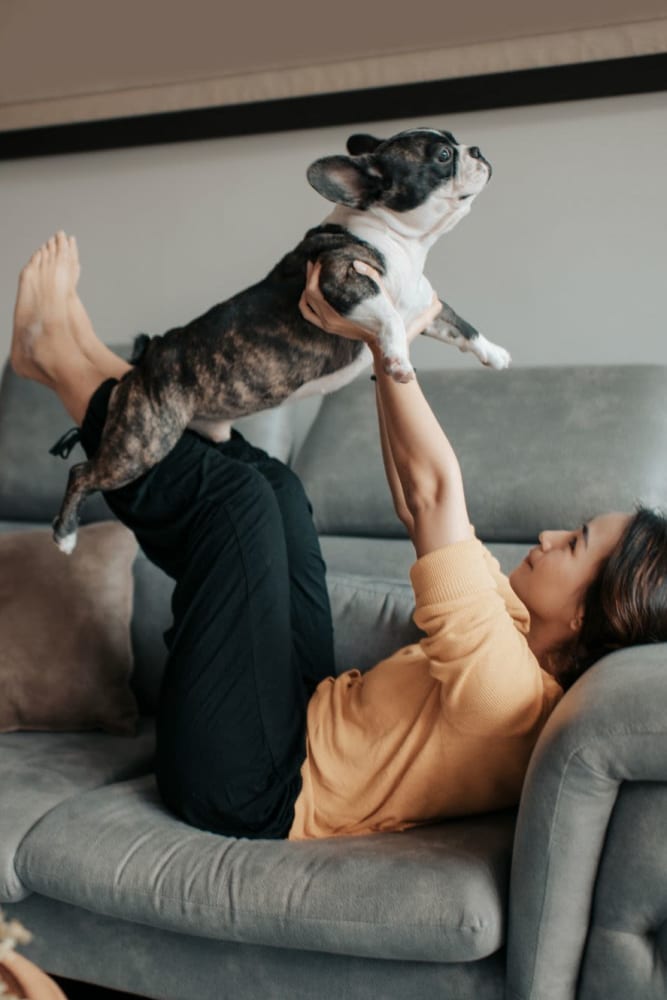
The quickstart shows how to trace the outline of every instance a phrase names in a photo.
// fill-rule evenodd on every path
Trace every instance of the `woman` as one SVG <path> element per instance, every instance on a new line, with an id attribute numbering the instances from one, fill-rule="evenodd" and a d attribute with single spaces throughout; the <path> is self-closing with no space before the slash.
<path id="1" fill-rule="evenodd" d="M 603 515 L 574 531 L 545 533 L 508 582 L 470 527 L 458 461 L 416 383 L 398 385 L 385 375 L 370 334 L 336 316 L 318 293 L 316 268 L 310 274 L 301 310 L 329 332 L 366 339 L 374 353 L 379 421 L 385 465 L 396 508 L 413 541 L 418 559 L 410 572 L 416 599 L 415 619 L 426 635 L 418 645 L 406 647 L 361 676 L 355 669 L 334 679 L 331 620 L 323 564 L 306 497 L 291 471 L 224 427 L 215 443 L 188 431 L 171 453 L 141 479 L 106 496 L 111 508 L 135 533 L 147 556 L 174 578 L 173 625 L 166 637 L 169 652 L 157 715 L 156 777 L 164 802 L 191 825 L 232 836 L 302 838 L 401 829 L 439 817 L 499 808 L 516 803 L 533 744 L 563 690 L 561 679 L 612 647 L 667 638 L 665 588 L 667 541 L 664 521 L 648 513 Z M 52 387 L 78 425 L 87 454 L 95 452 L 112 390 L 129 366 L 100 343 L 76 292 L 79 268 L 75 241 L 60 233 L 38 250 L 22 273 L 15 312 L 12 363 L 17 373 Z M 592 640 L 591 629 L 606 598 L 608 577 L 624 580 L 616 619 Z M 612 567 L 640 567 L 639 591 Z"/>

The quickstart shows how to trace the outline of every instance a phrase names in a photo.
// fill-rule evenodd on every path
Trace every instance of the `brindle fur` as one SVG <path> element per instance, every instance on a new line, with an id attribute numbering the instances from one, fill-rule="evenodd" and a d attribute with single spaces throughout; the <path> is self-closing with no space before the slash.
<path id="1" fill-rule="evenodd" d="M 339 226 L 325 225 L 309 230 L 299 245 L 282 259 L 263 281 L 253 285 L 183 326 L 141 341 L 133 369 L 122 379 L 112 394 L 102 439 L 95 457 L 72 467 L 62 507 L 53 525 L 56 542 L 76 533 L 80 507 L 92 491 L 120 489 L 146 472 L 171 450 L 194 418 L 233 419 L 278 405 L 302 385 L 348 366 L 363 348 L 362 342 L 331 336 L 303 318 L 297 306 L 305 284 L 307 260 L 322 262 L 320 285 L 327 300 L 342 314 L 378 291 L 374 283 L 351 267 L 354 259 L 363 260 L 385 274 L 385 260 L 377 250 Z"/>

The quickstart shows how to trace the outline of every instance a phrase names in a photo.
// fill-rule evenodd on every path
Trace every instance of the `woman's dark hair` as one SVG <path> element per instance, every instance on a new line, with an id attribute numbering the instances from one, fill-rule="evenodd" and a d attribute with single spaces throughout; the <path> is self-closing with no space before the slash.
<path id="1" fill-rule="evenodd" d="M 562 686 L 567 689 L 595 662 L 608 653 L 628 646 L 667 641 L 667 516 L 640 506 L 631 518 L 621 538 L 601 567 L 597 576 L 586 592 L 582 625 L 576 640 L 562 655 L 557 677 Z"/>

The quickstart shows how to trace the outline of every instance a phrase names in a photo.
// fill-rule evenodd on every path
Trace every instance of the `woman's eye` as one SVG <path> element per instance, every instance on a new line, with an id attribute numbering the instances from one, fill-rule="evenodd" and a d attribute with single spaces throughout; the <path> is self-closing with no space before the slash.
<path id="1" fill-rule="evenodd" d="M 577 538 L 578 537 L 574 536 L 570 539 L 569 544 L 570 548 L 572 552 L 574 552 L 576 548 L 577 540 Z"/>
<path id="2" fill-rule="evenodd" d="M 443 162 L 449 160 L 451 157 L 451 151 L 448 147 L 443 147 L 438 154 L 438 159 Z"/>

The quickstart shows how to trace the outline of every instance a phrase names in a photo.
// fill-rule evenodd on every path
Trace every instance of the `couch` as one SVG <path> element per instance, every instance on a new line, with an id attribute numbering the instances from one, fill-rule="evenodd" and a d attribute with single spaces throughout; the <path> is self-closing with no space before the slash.
<path id="1" fill-rule="evenodd" d="M 22 952 L 51 973 L 163 1000 L 424 1000 L 658 1000 L 667 996 L 667 647 L 656 645 L 616 652 L 594 666 L 562 699 L 535 746 L 518 809 L 450 820 L 401 833 L 305 842 L 232 840 L 188 827 L 161 805 L 152 773 L 154 707 L 164 661 L 163 631 L 168 627 L 171 583 L 139 554 L 133 566 L 132 685 L 141 713 L 139 731 L 131 737 L 101 732 L 16 732 L 0 734 L 0 903 L 7 916 L 19 918 L 35 936 Z M 477 369 L 420 372 L 420 382 L 460 456 L 475 529 L 508 571 L 525 553 L 542 527 L 573 526 L 602 510 L 630 510 L 637 500 L 659 506 L 667 501 L 667 367 L 599 367 L 516 368 L 500 374 Z M 411 619 L 411 547 L 393 511 L 380 462 L 372 384 L 365 375 L 332 397 L 297 402 L 238 422 L 247 437 L 291 464 L 305 482 L 321 536 L 335 620 L 337 669 L 366 668 L 393 649 L 420 637 Z M 60 504 L 67 467 L 47 449 L 70 423 L 49 391 L 6 372 L 0 390 L 0 519 L 3 532 L 48 524 Z M 98 496 L 86 504 L 84 521 L 112 517 Z"/>

